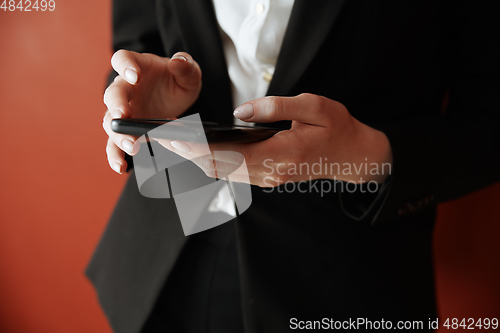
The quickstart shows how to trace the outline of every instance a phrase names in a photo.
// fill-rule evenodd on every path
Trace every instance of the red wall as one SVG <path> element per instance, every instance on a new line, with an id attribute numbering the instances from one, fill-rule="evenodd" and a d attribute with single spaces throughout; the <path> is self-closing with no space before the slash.
<path id="1" fill-rule="evenodd" d="M 435 263 L 437 279 L 437 292 L 440 315 L 443 319 L 450 318 L 496 318 L 500 319 L 500 183 L 486 189 L 477 192 L 458 200 L 440 205 L 434 241 L 435 251 Z"/>
<path id="2" fill-rule="evenodd" d="M 56 1 L 55 12 L 0 12 L 0 131 L 2 140 L 0 149 L 0 332 L 21 333 L 111 332 L 97 302 L 94 293 L 83 272 L 120 192 L 124 179 L 108 169 L 104 148 L 106 138 L 101 126 L 103 112 L 102 95 L 110 57 L 110 1 Z M 436 256 L 438 299 L 443 317 L 499 316 L 500 282 L 500 185 L 441 207 L 436 235 Z"/>
<path id="3" fill-rule="evenodd" d="M 111 53 L 110 30 L 110 1 L 56 1 L 56 9 L 52 12 L 0 12 L 0 133 L 1 137 L 0 178 L 0 333 L 25 333 L 110 332 L 109 326 L 96 301 L 95 295 L 83 272 L 120 192 L 124 180 L 108 168 L 104 148 L 106 137 L 101 125 L 105 109 L 102 100 Z"/>

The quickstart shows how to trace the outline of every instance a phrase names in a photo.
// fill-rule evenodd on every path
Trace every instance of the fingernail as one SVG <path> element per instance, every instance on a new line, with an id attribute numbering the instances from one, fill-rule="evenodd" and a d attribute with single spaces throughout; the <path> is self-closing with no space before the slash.
<path id="1" fill-rule="evenodd" d="M 171 60 L 176 59 L 184 61 L 187 61 L 187 58 L 181 55 L 174 55 L 171 59 Z"/>
<path id="2" fill-rule="evenodd" d="M 138 76 L 137 71 L 136 73 L 133 69 L 127 68 L 124 73 L 126 79 L 129 83 L 134 84 L 137 82 Z"/>
<path id="3" fill-rule="evenodd" d="M 240 119 L 248 119 L 254 116 L 254 109 L 252 104 L 244 104 L 236 109 L 233 113 L 234 116 Z"/>
<path id="4" fill-rule="evenodd" d="M 117 118 L 122 118 L 123 114 L 120 110 L 117 109 L 113 111 L 112 114 L 112 118 L 116 119 Z"/>
<path id="5" fill-rule="evenodd" d="M 171 144 L 175 149 L 180 151 L 183 152 L 191 152 L 191 147 L 187 143 L 180 141 L 172 141 Z"/>
<path id="6" fill-rule="evenodd" d="M 133 145 L 132 141 L 126 139 L 122 141 L 122 146 L 125 151 L 130 154 L 133 152 Z"/>
<path id="7" fill-rule="evenodd" d="M 121 174 L 121 164 L 120 164 L 117 162 L 115 162 L 112 166 L 113 170 L 118 173 Z"/>

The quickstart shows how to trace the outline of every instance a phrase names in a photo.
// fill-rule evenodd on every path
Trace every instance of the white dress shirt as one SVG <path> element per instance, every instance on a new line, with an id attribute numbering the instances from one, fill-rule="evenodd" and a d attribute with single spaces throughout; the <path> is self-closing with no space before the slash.
<path id="1" fill-rule="evenodd" d="M 220 30 L 231 85 L 234 108 L 254 99 L 260 98 L 265 96 L 272 78 L 292 9 L 295 0 L 213 0 L 216 15 Z M 212 212 L 224 212 L 234 217 L 236 216 L 233 199 L 231 197 L 228 187 L 224 186 L 210 204 L 208 209 Z M 235 118 L 235 124 L 247 124 Z"/>
<path id="2" fill-rule="evenodd" d="M 272 77 L 288 23 L 294 0 L 213 0 L 216 15 L 221 31 L 225 57 L 227 62 L 229 77 L 231 81 L 233 101 L 235 108 L 249 101 L 266 95 Z"/>

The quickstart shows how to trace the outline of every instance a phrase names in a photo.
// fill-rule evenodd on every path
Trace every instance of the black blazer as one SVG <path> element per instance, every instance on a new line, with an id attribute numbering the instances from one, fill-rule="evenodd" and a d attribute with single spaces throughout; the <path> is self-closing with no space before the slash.
<path id="1" fill-rule="evenodd" d="M 355 118 L 386 133 L 392 145 L 394 160 L 392 186 L 370 219 L 353 219 L 341 205 L 337 194 L 298 193 L 268 194 L 253 186 L 253 205 L 235 223 L 236 228 L 246 332 L 288 332 L 291 317 L 303 320 L 340 319 L 366 317 L 376 320 L 427 320 L 436 316 L 433 286 L 432 239 L 436 203 L 458 197 L 499 180 L 500 160 L 499 110 L 500 84 L 498 1 L 374 0 L 296 0 L 268 95 L 291 96 L 306 92 L 325 96 L 343 103 Z M 99 299 L 115 331 L 122 333 L 137 333 L 144 323 L 187 238 L 183 234 L 173 201 L 149 199 L 139 195 L 133 171 L 86 273 L 98 291 Z M 204 120 L 232 123 L 232 106 L 229 80 L 213 6 L 210 0 L 114 0 L 114 47 L 169 56 L 178 51 L 188 51 L 199 63 L 203 72 L 203 88 L 198 100 L 188 113 L 199 112 Z M 442 111 L 444 97 L 448 100 L 446 111 Z"/>

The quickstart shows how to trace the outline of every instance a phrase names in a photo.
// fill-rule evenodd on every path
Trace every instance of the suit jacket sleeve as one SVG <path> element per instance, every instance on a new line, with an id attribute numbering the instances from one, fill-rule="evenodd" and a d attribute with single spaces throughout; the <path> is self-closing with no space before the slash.
<path id="1" fill-rule="evenodd" d="M 113 2 L 113 15 L 112 19 L 113 37 L 113 52 L 124 49 L 141 53 L 152 53 L 161 56 L 166 56 L 158 28 L 154 0 L 145 0 L 139 1 L 124 0 Z M 111 84 L 117 73 L 111 70 L 108 81 L 108 85 Z"/>
<path id="2" fill-rule="evenodd" d="M 499 38 L 500 28 L 497 17 L 500 12 L 498 1 L 481 1 L 468 6 L 463 5 L 459 8 L 452 8 L 449 22 L 444 22 L 448 28 L 449 39 L 454 57 L 449 61 L 448 104 L 442 115 L 423 115 L 417 119 L 409 119 L 393 123 L 369 124 L 387 134 L 392 147 L 394 163 L 391 184 L 373 215 L 373 222 L 378 223 L 409 214 L 417 213 L 428 206 L 456 198 L 489 185 L 500 180 L 500 115 L 498 103 L 500 96 L 500 48 Z"/>

